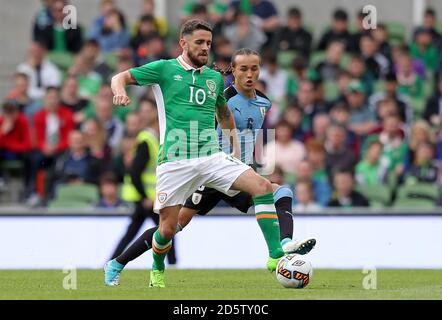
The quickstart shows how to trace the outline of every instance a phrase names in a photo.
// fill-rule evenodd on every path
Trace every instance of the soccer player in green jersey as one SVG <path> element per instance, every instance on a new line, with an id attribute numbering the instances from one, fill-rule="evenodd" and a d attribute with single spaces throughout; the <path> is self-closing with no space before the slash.
<path id="1" fill-rule="evenodd" d="M 199 186 L 204 185 L 228 194 L 235 194 L 241 191 L 249 193 L 253 198 L 256 217 L 267 244 L 269 256 L 266 267 L 271 271 L 275 270 L 279 259 L 284 255 L 279 238 L 280 231 L 274 203 L 272 184 L 238 159 L 240 151 L 237 137 L 234 133 L 231 137 L 235 157 L 222 152 L 218 143 L 215 125 L 215 116 L 222 130 L 235 130 L 235 122 L 223 94 L 223 80 L 221 74 L 205 66 L 208 61 L 208 56 L 212 41 L 212 28 L 203 20 L 188 20 L 181 28 L 179 43 L 183 51 L 181 55 L 175 59 L 157 61 L 119 73 L 112 78 L 113 101 L 115 105 L 127 106 L 130 102 L 125 89 L 126 85 L 151 85 L 157 102 L 160 127 L 160 150 L 158 158 L 156 196 L 154 208 L 160 215 L 160 224 L 153 237 L 152 250 L 154 260 L 150 277 L 150 287 L 165 287 L 164 272 L 165 268 L 164 259 L 172 244 L 172 239 L 176 232 L 179 212 L 186 200 Z"/>

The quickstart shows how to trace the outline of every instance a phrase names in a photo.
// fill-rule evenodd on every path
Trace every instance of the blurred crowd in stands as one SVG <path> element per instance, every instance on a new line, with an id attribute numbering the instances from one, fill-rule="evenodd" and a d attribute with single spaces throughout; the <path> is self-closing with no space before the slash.
<path id="1" fill-rule="evenodd" d="M 317 211 L 325 207 L 377 207 L 400 206 L 432 207 L 439 204 L 439 185 L 441 173 L 442 147 L 442 22 L 432 8 L 426 9 L 422 25 L 417 27 L 409 34 L 406 27 L 398 22 L 379 21 L 376 29 L 364 30 L 363 21 L 366 16 L 362 11 L 349 12 L 344 8 L 335 8 L 316 39 L 311 27 L 304 22 L 303 12 L 297 7 L 292 7 L 286 12 L 279 12 L 272 1 L 263 0 L 237 1 L 187 1 L 181 11 L 180 20 L 172 23 L 154 15 L 154 0 L 140 0 L 139 17 L 134 21 L 127 21 L 124 10 L 124 1 L 102 0 L 95 18 L 86 26 L 80 25 L 75 29 L 64 29 L 62 25 L 65 14 L 62 9 L 69 2 L 62 0 L 45 0 L 32 23 L 32 40 L 29 44 L 26 58 L 11 76 L 10 91 L 3 101 L 0 117 L 0 195 L 11 190 L 10 180 L 18 173 L 23 182 L 15 201 L 32 206 L 51 206 L 66 185 L 95 187 L 96 195 L 89 200 L 99 207 L 112 208 L 127 205 L 120 199 L 119 190 L 132 160 L 137 133 L 144 128 L 158 129 L 155 98 L 150 88 L 131 86 L 128 91 L 132 102 L 128 107 L 113 107 L 110 83 L 113 74 L 159 59 L 175 58 L 181 53 L 177 42 L 180 24 L 188 19 L 197 18 L 209 21 L 214 27 L 211 61 L 221 68 L 228 68 L 232 54 L 236 49 L 247 47 L 259 51 L 263 57 L 259 87 L 274 103 L 266 119 L 265 128 L 276 128 L 275 148 L 277 156 L 271 159 L 276 168 L 269 177 L 273 182 L 291 184 L 295 193 L 294 205 L 297 211 Z"/>

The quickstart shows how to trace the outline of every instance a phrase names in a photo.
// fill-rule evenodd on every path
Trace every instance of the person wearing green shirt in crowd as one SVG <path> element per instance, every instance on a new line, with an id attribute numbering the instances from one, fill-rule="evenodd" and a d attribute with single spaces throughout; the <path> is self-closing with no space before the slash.
<path id="1" fill-rule="evenodd" d="M 421 60 L 424 64 L 427 72 L 434 72 L 438 66 L 439 53 L 433 43 L 432 35 L 430 30 L 425 28 L 419 28 L 415 34 L 415 41 L 411 45 L 410 51 L 413 58 Z"/>
<path id="2" fill-rule="evenodd" d="M 382 157 L 383 147 L 379 140 L 374 140 L 369 143 L 364 159 L 358 162 L 355 169 L 356 173 L 355 178 L 358 185 L 367 186 L 371 186 L 375 187 L 384 183 L 385 183 L 386 168 L 382 166 L 381 155 Z"/>

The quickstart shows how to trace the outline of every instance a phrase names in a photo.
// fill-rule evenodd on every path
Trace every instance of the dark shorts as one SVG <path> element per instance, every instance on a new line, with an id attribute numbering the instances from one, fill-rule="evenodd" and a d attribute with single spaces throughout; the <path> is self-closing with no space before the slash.
<path id="1" fill-rule="evenodd" d="M 205 215 L 209 212 L 222 200 L 223 200 L 231 206 L 237 209 L 242 212 L 247 213 L 248 209 L 253 205 L 253 200 L 251 195 L 245 192 L 241 192 L 236 195 L 231 197 L 215 189 L 209 188 L 202 186 L 189 197 L 185 202 L 184 207 L 189 208 L 194 210 L 198 210 L 197 214 L 201 215 Z"/>

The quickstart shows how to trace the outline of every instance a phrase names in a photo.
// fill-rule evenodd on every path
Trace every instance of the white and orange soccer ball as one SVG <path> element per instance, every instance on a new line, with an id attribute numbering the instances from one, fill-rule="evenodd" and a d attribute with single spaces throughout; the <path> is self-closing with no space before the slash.
<path id="1" fill-rule="evenodd" d="M 276 271 L 276 278 L 284 287 L 289 288 L 302 288 L 306 287 L 312 278 L 313 270 L 311 263 L 307 260 L 301 255 L 297 254 L 290 254 L 280 259 L 278 263 Z"/>

